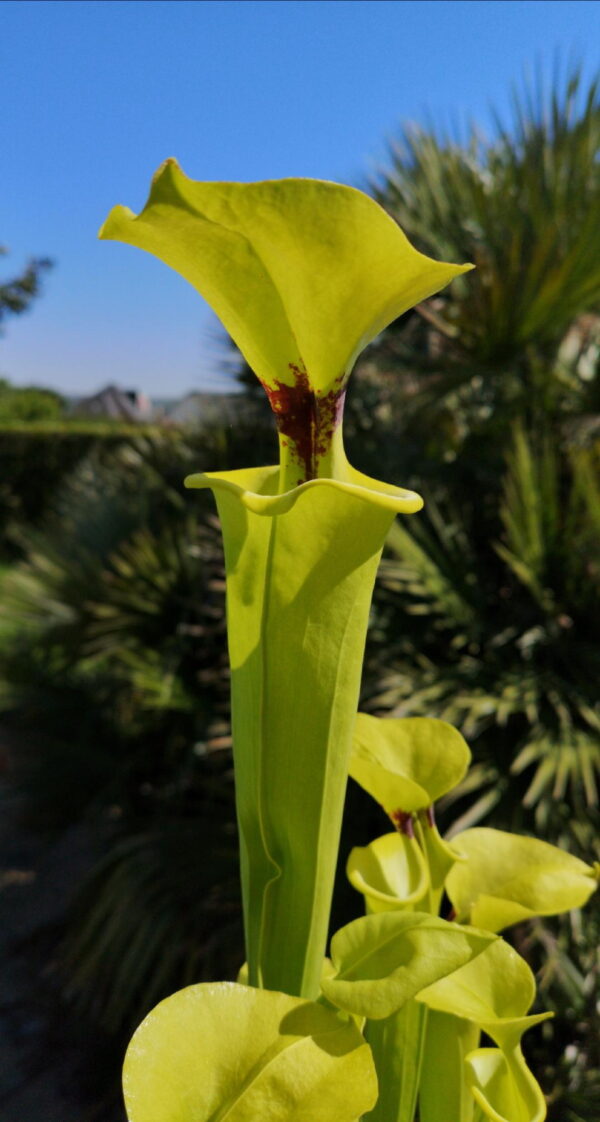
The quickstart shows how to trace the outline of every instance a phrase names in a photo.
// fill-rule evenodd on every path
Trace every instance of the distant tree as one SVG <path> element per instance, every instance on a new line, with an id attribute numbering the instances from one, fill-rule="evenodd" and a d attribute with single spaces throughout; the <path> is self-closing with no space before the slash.
<path id="1" fill-rule="evenodd" d="M 0 378 L 0 425 L 8 423 L 38 421 L 42 420 L 47 421 L 56 420 L 62 415 L 65 403 L 63 398 L 57 393 L 51 390 L 33 386 L 19 387 L 11 385 L 8 380 Z"/>
<path id="2" fill-rule="evenodd" d="M 27 311 L 33 299 L 40 294 L 42 274 L 52 267 L 53 262 L 47 257 L 31 258 L 20 275 L 4 282 L 0 282 L 0 329 L 5 318 L 10 315 L 17 315 Z M 0 256 L 5 256 L 8 252 L 7 248 L 0 245 Z"/>
<path id="3" fill-rule="evenodd" d="M 9 422 L 22 421 L 52 420 L 60 416 L 64 407 L 64 401 L 59 394 L 52 391 L 32 386 L 24 387 L 14 387 L 5 379 L 0 378 L 0 424 Z M 0 335 L 4 320 L 10 315 L 18 315 L 28 310 L 33 300 L 40 295 L 42 275 L 53 266 L 53 262 L 49 258 L 42 257 L 29 260 L 21 274 L 0 284 Z M 6 247 L 0 245 L 0 256 L 5 256 L 8 252 Z"/>

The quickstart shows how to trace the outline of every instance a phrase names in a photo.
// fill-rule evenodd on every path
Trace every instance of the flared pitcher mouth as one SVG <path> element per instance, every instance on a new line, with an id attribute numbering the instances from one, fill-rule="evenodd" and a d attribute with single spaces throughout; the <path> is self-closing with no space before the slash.
<path id="1" fill-rule="evenodd" d="M 187 476 L 184 481 L 186 487 L 192 489 L 210 489 L 216 492 L 226 492 L 237 498 L 245 508 L 256 514 L 273 516 L 287 513 L 307 493 L 318 488 L 336 491 L 395 514 L 408 514 L 418 512 L 423 506 L 423 500 L 419 494 L 413 491 L 381 482 L 359 472 L 347 465 L 347 478 L 343 480 L 324 477 L 309 480 L 282 493 L 277 493 L 280 476 L 280 465 L 213 473 L 195 473 Z"/>

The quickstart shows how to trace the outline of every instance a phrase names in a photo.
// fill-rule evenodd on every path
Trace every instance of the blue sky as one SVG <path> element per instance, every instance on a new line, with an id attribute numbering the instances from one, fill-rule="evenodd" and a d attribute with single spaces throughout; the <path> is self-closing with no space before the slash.
<path id="1" fill-rule="evenodd" d="M 147 255 L 117 244 L 96 242 L 96 231 L 111 206 L 120 201 L 136 211 L 143 205 L 153 171 L 166 156 L 174 155 L 192 178 L 250 180 L 292 175 L 314 176 L 360 185 L 385 158 L 386 141 L 408 122 L 460 128 L 470 118 L 488 127 L 490 105 L 507 114 L 511 87 L 539 65 L 550 75 L 556 58 L 581 61 L 588 76 L 599 66 L 600 4 L 596 0 L 190 0 L 4 0 L 0 5 L 1 148 L 4 158 L 0 194 L 0 240 L 12 253 L 0 262 L 0 278 L 12 275 L 29 255 L 50 255 L 57 263 L 31 313 L 8 321 L 0 346 L 0 373 L 18 384 L 35 383 L 83 394 L 111 381 L 166 397 L 214 384 L 219 347 L 219 326 L 196 293 L 178 276 Z"/>

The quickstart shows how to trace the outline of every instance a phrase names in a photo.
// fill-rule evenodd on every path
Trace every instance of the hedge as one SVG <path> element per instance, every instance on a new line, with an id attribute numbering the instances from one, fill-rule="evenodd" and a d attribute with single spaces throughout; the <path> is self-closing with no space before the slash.
<path id="1" fill-rule="evenodd" d="M 41 422 L 11 423 L 0 426 L 0 555 L 14 554 L 15 549 L 16 531 L 20 525 L 38 523 L 50 505 L 53 496 L 61 483 L 83 458 L 99 445 L 108 450 L 125 442 L 162 431 L 158 427 L 102 422 Z"/>

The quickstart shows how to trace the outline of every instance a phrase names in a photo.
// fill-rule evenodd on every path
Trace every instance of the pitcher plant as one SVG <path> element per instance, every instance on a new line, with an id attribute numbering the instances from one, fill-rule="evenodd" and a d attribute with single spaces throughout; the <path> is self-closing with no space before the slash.
<path id="1" fill-rule="evenodd" d="M 418 494 L 362 475 L 345 458 L 342 424 L 346 385 L 357 356 L 389 323 L 472 267 L 434 261 L 417 251 L 385 211 L 359 190 L 324 181 L 296 179 L 243 184 L 192 181 L 169 159 L 155 175 L 148 201 L 139 216 L 120 206 L 112 210 L 99 235 L 149 251 L 185 277 L 211 305 L 265 389 L 278 427 L 278 465 L 188 476 L 186 486 L 213 490 L 221 522 L 225 553 L 234 764 L 247 966 L 241 982 L 194 985 L 161 1002 L 136 1031 L 125 1059 L 124 1086 L 129 1122 L 351 1122 L 368 1115 L 375 1122 L 414 1122 L 418 1104 L 420 1122 L 539 1122 L 545 1115 L 544 1099 L 519 1049 L 522 1032 L 542 1018 L 527 1016 L 535 992 L 528 967 L 496 932 L 519 919 L 582 905 L 595 887 L 595 870 L 543 843 L 484 830 L 468 831 L 449 846 L 434 828 L 433 802 L 460 780 L 468 764 L 469 750 L 456 729 L 435 720 L 380 721 L 357 713 L 362 661 L 373 585 L 384 541 L 395 516 L 416 513 L 423 504 Z M 338 931 L 324 957 L 348 772 L 385 806 L 395 831 L 350 857 L 349 876 L 366 901 L 366 915 Z M 449 918 L 437 915 L 445 890 L 454 906 Z M 509 885 L 501 876 L 507 861 L 515 874 Z M 497 1047 L 478 1047 L 482 1030 Z"/>

